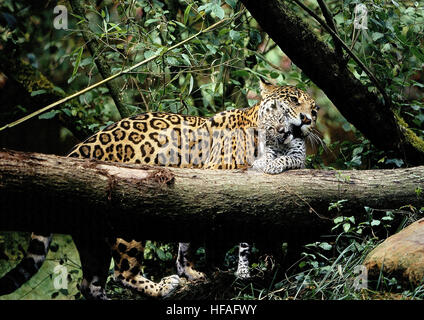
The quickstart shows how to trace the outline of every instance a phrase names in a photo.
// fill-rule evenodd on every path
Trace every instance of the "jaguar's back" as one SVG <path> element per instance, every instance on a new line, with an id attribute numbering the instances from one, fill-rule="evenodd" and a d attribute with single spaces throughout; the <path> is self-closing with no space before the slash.
<path id="1" fill-rule="evenodd" d="M 254 160 L 256 146 L 255 141 L 255 130 L 257 122 L 258 105 L 250 108 L 233 110 L 220 113 L 208 119 L 200 117 L 168 113 L 151 112 L 124 119 L 105 128 L 74 147 L 69 154 L 70 157 L 88 158 L 116 162 L 136 163 L 187 168 L 235 169 L 246 166 Z"/>

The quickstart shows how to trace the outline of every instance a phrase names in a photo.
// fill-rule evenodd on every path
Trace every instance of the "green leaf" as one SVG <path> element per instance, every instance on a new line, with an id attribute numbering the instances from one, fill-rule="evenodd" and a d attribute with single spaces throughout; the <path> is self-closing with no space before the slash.
<path id="1" fill-rule="evenodd" d="M 391 47 L 391 44 L 390 43 L 386 43 L 381 50 L 381 52 L 384 52 L 382 53 L 389 51 L 390 51 Z"/>
<path id="2" fill-rule="evenodd" d="M 189 56 L 187 54 L 183 53 L 181 56 L 186 63 L 186 65 L 191 65 L 191 62 Z"/>
<path id="3" fill-rule="evenodd" d="M 372 35 L 372 40 L 375 41 L 385 36 L 384 35 L 384 34 L 378 32 L 374 32 Z"/>
<path id="4" fill-rule="evenodd" d="M 71 110 L 70 110 L 66 108 L 61 110 L 63 111 L 62 112 L 67 116 L 71 117 L 72 115 L 72 114 Z"/>
<path id="5" fill-rule="evenodd" d="M 167 63 L 174 66 L 180 65 L 179 60 L 172 56 L 167 56 L 166 59 Z"/>
<path id="6" fill-rule="evenodd" d="M 413 86 L 420 87 L 420 88 L 424 88 L 424 84 L 421 83 L 416 81 L 412 81 Z"/>
<path id="7" fill-rule="evenodd" d="M 150 19 L 146 20 L 144 25 L 147 27 L 149 25 L 156 22 L 160 21 L 160 19 L 156 18 L 152 19 Z"/>
<path id="8" fill-rule="evenodd" d="M 183 28 L 186 28 L 186 25 L 178 21 L 174 21 L 177 25 Z M 170 36 L 172 36 L 171 34 Z"/>
<path id="9" fill-rule="evenodd" d="M 190 75 L 190 83 L 189 88 L 188 95 L 190 95 L 193 89 L 194 84 L 194 80 L 192 75 L 190 73 L 189 77 Z"/>
<path id="10" fill-rule="evenodd" d="M 40 90 L 32 91 L 31 93 L 31 97 L 36 96 L 42 94 L 46 92 L 46 90 L 42 89 Z"/>
<path id="11" fill-rule="evenodd" d="M 168 48 L 164 46 L 156 50 L 155 55 L 162 56 L 168 51 Z"/>
<path id="12" fill-rule="evenodd" d="M 343 227 L 344 232 L 348 232 L 350 230 L 351 226 L 349 223 L 345 223 L 344 222 Z"/>
<path id="13" fill-rule="evenodd" d="M 183 20 L 185 25 L 187 25 L 188 20 L 190 11 L 194 3 L 192 3 L 188 5 L 184 12 L 184 20 Z"/>
<path id="14" fill-rule="evenodd" d="M 205 11 L 206 14 L 211 13 L 212 13 L 217 17 L 220 19 L 223 19 L 225 15 L 225 13 L 224 9 L 222 9 L 220 5 L 221 1 L 220 0 L 216 1 L 216 0 L 214 2 L 203 5 L 198 8 L 198 11 Z"/>
<path id="15" fill-rule="evenodd" d="M 156 253 L 158 256 L 160 260 L 165 261 L 166 261 L 166 256 L 163 250 L 159 248 L 157 248 Z"/>
<path id="16" fill-rule="evenodd" d="M 79 52 L 78 50 L 77 58 L 75 62 L 73 72 L 71 78 L 74 78 L 78 70 L 82 55 L 83 51 L 83 47 L 80 47 Z"/>
<path id="17" fill-rule="evenodd" d="M 230 30 L 229 34 L 230 38 L 234 41 L 238 41 L 241 37 L 241 36 L 240 32 L 234 30 Z"/>
<path id="18" fill-rule="evenodd" d="M 219 19 L 223 19 L 225 15 L 225 12 L 223 8 L 222 8 L 218 5 L 216 5 L 212 11 Z"/>
<path id="19" fill-rule="evenodd" d="M 388 164 L 395 164 L 397 167 L 401 167 L 404 163 L 405 162 L 401 159 L 398 159 L 394 158 L 392 159 L 387 159 L 385 163 Z"/>
<path id="20" fill-rule="evenodd" d="M 60 112 L 56 110 L 52 110 L 52 111 L 44 113 L 39 116 L 39 119 L 51 119 L 58 113 Z"/>
<path id="21" fill-rule="evenodd" d="M 232 9 L 236 9 L 237 1 L 235 0 L 225 0 L 225 1 L 228 5 L 232 7 Z"/>
<path id="22" fill-rule="evenodd" d="M 155 52 L 151 50 L 148 50 L 144 52 L 144 58 L 147 59 L 155 55 Z"/>
<path id="23" fill-rule="evenodd" d="M 381 222 L 378 220 L 372 220 L 371 225 L 372 226 L 376 226 L 380 225 Z"/>
<path id="24" fill-rule="evenodd" d="M 323 242 L 319 244 L 319 247 L 327 251 L 332 249 L 332 245 L 330 245 L 330 244 L 326 242 Z"/>
<path id="25" fill-rule="evenodd" d="M 61 95 L 66 95 L 65 91 L 61 88 L 56 86 L 54 86 L 53 89 L 53 91 Z"/>
<path id="26" fill-rule="evenodd" d="M 200 12 L 201 11 L 205 11 L 205 13 L 207 13 L 211 11 L 212 10 L 212 6 L 215 4 L 212 3 L 209 3 L 202 5 L 198 7 L 198 11 Z"/>
<path id="27" fill-rule="evenodd" d="M 424 55 L 420 49 L 419 47 L 415 47 L 411 46 L 410 49 L 412 53 L 413 53 L 416 58 L 417 58 L 422 62 L 424 62 Z"/>
<path id="28" fill-rule="evenodd" d="M 344 218 L 345 217 L 341 216 L 339 217 L 338 217 L 333 220 L 335 224 L 339 224 L 339 223 L 343 222 Z"/>
<path id="29" fill-rule="evenodd" d="M 242 77 L 247 77 L 249 76 L 249 72 L 246 70 L 236 70 L 232 72 L 233 76 L 235 77 L 239 77 L 244 78 Z"/>
<path id="30" fill-rule="evenodd" d="M 373 209 L 367 206 L 364 206 L 365 211 L 370 214 L 371 213 L 373 212 Z"/>
<path id="31" fill-rule="evenodd" d="M 206 44 L 206 46 L 209 50 L 211 55 L 213 55 L 217 52 L 216 48 L 209 44 Z"/>

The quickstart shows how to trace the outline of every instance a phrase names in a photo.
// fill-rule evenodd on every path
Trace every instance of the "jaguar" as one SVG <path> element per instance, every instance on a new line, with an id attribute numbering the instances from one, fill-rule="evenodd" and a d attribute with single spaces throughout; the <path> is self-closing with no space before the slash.
<path id="1" fill-rule="evenodd" d="M 221 170 L 247 169 L 260 171 L 266 174 L 278 174 L 290 169 L 303 168 L 305 164 L 307 138 L 315 135 L 313 131 L 317 118 L 318 107 L 313 99 L 304 91 L 294 86 L 280 86 L 261 80 L 259 83 L 261 99 L 256 105 L 242 109 L 234 109 L 221 112 L 209 118 L 171 113 L 149 112 L 123 119 L 104 128 L 73 148 L 67 156 L 78 158 L 159 166 Z M 176 263 L 177 275 L 167 276 L 157 283 L 143 277 L 141 270 L 144 248 L 144 241 L 118 238 L 108 242 L 103 239 L 88 240 L 73 233 L 73 239 L 79 252 L 83 274 L 83 279 L 79 289 L 87 299 L 107 299 L 105 288 L 111 256 L 114 260 L 114 277 L 124 285 L 152 297 L 166 297 L 173 293 L 180 284 L 180 275 L 190 280 L 205 278 L 205 274 L 194 269 L 193 246 L 189 243 L 179 243 Z M 35 274 L 41 266 L 49 249 L 52 235 L 32 233 L 28 249 L 24 258 L 17 266 L 0 279 L 0 295 L 12 292 L 18 288 Z M 236 276 L 247 279 L 250 275 L 249 267 L 250 245 L 243 241 L 239 246 L 239 258 Z"/>

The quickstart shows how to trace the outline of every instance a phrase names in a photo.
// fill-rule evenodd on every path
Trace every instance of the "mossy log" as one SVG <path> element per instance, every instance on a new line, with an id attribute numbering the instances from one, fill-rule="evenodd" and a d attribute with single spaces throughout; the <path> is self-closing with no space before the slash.
<path id="1" fill-rule="evenodd" d="M 0 153 L 0 230 L 52 232 L 70 234 L 74 231 L 161 240 L 199 240 L 210 236 L 233 241 L 262 239 L 273 241 L 280 240 L 285 241 L 308 240 L 330 231 L 336 211 L 328 211 L 329 204 L 345 198 L 342 214 L 359 217 L 365 214 L 364 206 L 383 209 L 396 208 L 405 205 L 423 206 L 423 195 L 417 195 L 416 188 L 424 186 L 424 166 L 391 170 L 338 171 L 320 170 L 291 170 L 279 175 L 267 175 L 250 170 L 222 171 L 170 168 L 120 164 L 31 153 L 8 151 L 3 149 Z"/>

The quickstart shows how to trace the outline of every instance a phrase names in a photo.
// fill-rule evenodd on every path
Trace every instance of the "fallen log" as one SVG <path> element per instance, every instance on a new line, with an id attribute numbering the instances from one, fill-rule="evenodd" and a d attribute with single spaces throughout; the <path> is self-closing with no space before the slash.
<path id="1" fill-rule="evenodd" d="M 267 175 L 249 170 L 227 171 L 170 168 L 120 164 L 93 160 L 86 160 L 34 153 L 17 152 L 3 149 L 0 154 L 0 230 L 49 232 L 69 234 L 83 232 L 161 240 L 199 240 L 209 236 L 232 241 L 263 239 L 290 241 L 311 239 L 330 231 L 336 211 L 328 211 L 329 203 L 346 199 L 341 214 L 359 217 L 365 214 L 364 206 L 380 209 L 398 208 L 404 205 L 422 206 L 424 200 L 415 190 L 424 186 L 424 166 L 391 170 L 338 171 L 322 170 L 291 170 L 279 175 Z"/>
<path id="2" fill-rule="evenodd" d="M 418 286 L 424 283 L 424 218 L 413 223 L 404 229 L 388 238 L 369 253 L 363 263 L 366 267 L 368 271 L 368 277 L 369 279 L 378 281 L 382 274 L 389 278 L 395 277 L 400 284 L 407 288 L 411 286 Z"/>

